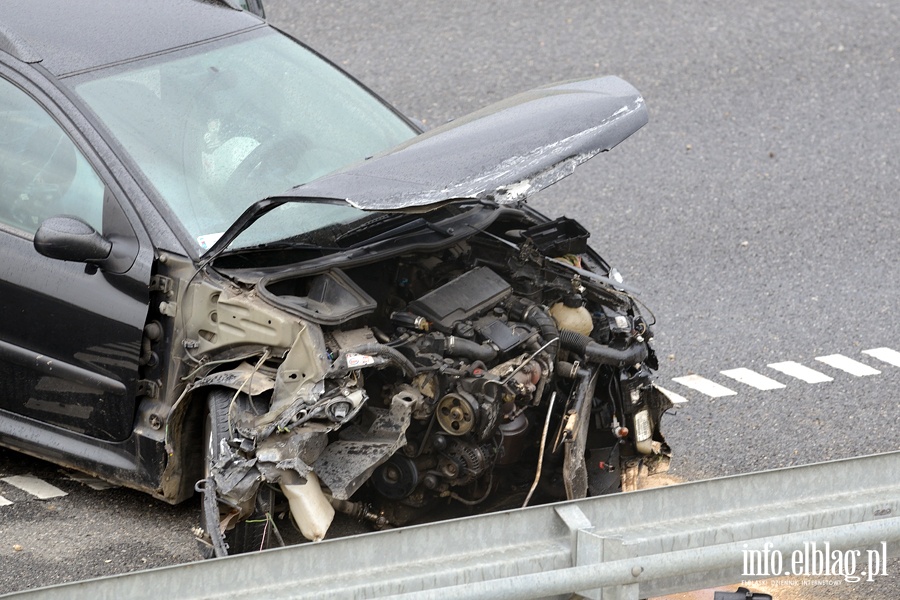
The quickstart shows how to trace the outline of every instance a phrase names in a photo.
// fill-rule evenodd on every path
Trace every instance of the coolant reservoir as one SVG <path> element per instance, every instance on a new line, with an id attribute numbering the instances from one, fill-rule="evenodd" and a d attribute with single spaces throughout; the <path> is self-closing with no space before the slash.
<path id="1" fill-rule="evenodd" d="M 286 483 L 284 477 L 280 484 L 281 490 L 288 499 L 291 512 L 303 536 L 312 541 L 321 541 L 325 536 L 335 514 L 335 510 L 322 491 L 317 477 L 313 472 L 309 472 L 306 483 Z"/>
<path id="2" fill-rule="evenodd" d="M 558 302 L 551 307 L 549 311 L 560 330 L 570 330 L 582 334 L 586 336 L 590 334 L 593 328 L 592 318 L 588 309 L 579 303 L 577 306 L 568 306 L 563 302 Z"/>

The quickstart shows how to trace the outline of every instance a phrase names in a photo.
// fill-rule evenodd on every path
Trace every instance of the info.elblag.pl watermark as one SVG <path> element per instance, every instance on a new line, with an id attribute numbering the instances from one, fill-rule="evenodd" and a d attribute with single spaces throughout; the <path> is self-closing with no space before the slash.
<path id="1" fill-rule="evenodd" d="M 873 582 L 879 577 L 887 576 L 887 542 L 881 542 L 880 548 L 865 550 L 848 550 L 832 549 L 829 542 L 818 544 L 814 542 L 805 542 L 802 549 L 796 549 L 786 556 L 771 543 L 766 542 L 761 550 L 752 550 L 745 543 L 743 553 L 743 576 L 748 577 L 782 577 L 786 576 L 803 577 L 842 577 L 844 582 L 857 583 L 862 581 Z M 840 580 L 814 580 L 833 585 Z M 796 584 L 803 585 L 805 580 L 801 580 Z"/>

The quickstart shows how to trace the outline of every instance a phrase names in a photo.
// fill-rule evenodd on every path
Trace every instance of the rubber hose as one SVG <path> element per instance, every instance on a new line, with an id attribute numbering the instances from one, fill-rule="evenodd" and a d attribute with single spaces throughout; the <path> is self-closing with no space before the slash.
<path id="1" fill-rule="evenodd" d="M 598 344 L 589 337 L 573 331 L 563 330 L 560 333 L 560 342 L 562 347 L 575 352 L 585 357 L 588 362 L 619 367 L 638 364 L 644 361 L 649 353 L 646 343 L 639 343 L 623 350 L 616 349 Z"/>
<path id="2" fill-rule="evenodd" d="M 479 360 L 487 363 L 495 359 L 498 353 L 494 348 L 469 340 L 451 335 L 447 340 L 445 355 Z"/>
<path id="3" fill-rule="evenodd" d="M 541 336 L 545 343 L 560 337 L 560 332 L 557 327 L 555 320 L 547 313 L 536 304 L 532 304 L 525 310 L 524 320 L 525 322 L 538 328 Z M 551 363 L 555 362 L 558 352 L 560 342 L 558 341 L 548 346 L 551 356 Z"/>

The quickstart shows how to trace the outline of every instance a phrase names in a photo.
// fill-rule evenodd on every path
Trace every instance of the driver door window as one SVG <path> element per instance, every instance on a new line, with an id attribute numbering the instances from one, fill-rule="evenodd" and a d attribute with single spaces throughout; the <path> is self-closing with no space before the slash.
<path id="1" fill-rule="evenodd" d="M 101 232 L 104 185 L 66 133 L 51 116 L 28 95 L 10 82 L 0 79 L 0 223 L 33 235 L 43 220 L 54 215 L 72 215 L 80 218 Z"/>

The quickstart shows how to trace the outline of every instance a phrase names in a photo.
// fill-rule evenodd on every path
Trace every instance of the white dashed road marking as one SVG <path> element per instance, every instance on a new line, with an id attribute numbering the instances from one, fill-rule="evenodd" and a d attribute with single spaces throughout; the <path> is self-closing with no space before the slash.
<path id="1" fill-rule="evenodd" d="M 895 366 L 900 367 L 900 353 L 892 349 L 882 347 L 884 348 L 878 348 L 862 351 L 862 353 L 873 357 L 877 359 Z"/>
<path id="2" fill-rule="evenodd" d="M 11 505 L 13 503 L 12 502 L 2 496 L 0 496 L 0 507 L 5 506 Z"/>
<path id="3" fill-rule="evenodd" d="M 833 378 L 815 370 L 793 361 L 782 362 L 769 364 L 768 367 L 790 376 L 811 384 L 833 381 Z"/>
<path id="4" fill-rule="evenodd" d="M 29 475 L 21 475 L 2 478 L 0 480 L 32 495 L 40 499 L 45 499 L 66 496 L 67 493 L 56 487 L 36 477 Z"/>
<path id="5" fill-rule="evenodd" d="M 817 357 L 815 360 L 822 362 L 828 365 L 856 376 L 865 376 L 876 375 L 881 372 L 869 366 L 839 354 Z"/>
<path id="6" fill-rule="evenodd" d="M 695 374 L 688 376 L 673 378 L 675 382 L 714 398 L 720 397 L 737 395 L 737 392 Z"/>
<path id="7" fill-rule="evenodd" d="M 737 368 L 733 369 L 720 371 L 721 374 L 740 382 L 760 390 L 771 390 L 785 388 L 785 385 L 777 381 L 749 369 L 745 368 Z"/>
<path id="8" fill-rule="evenodd" d="M 686 403 L 689 401 L 686 398 L 661 386 L 657 385 L 656 384 L 656 388 L 662 392 L 672 403 L 676 405 Z"/>
<path id="9" fill-rule="evenodd" d="M 794 361 L 785 361 L 767 364 L 768 368 L 809 384 L 815 384 L 834 381 L 834 378 L 820 371 Z M 748 368 L 735 368 L 719 371 L 722 375 L 762 391 L 768 391 L 787 387 L 785 384 Z M 832 354 L 814 358 L 819 362 L 854 376 L 861 377 L 881 374 L 880 370 L 841 354 Z M 712 398 L 737 395 L 737 392 L 695 374 L 672 378 L 673 381 Z M 885 347 L 881 347 L 861 351 L 861 353 L 893 366 L 900 367 L 900 351 Z"/>

